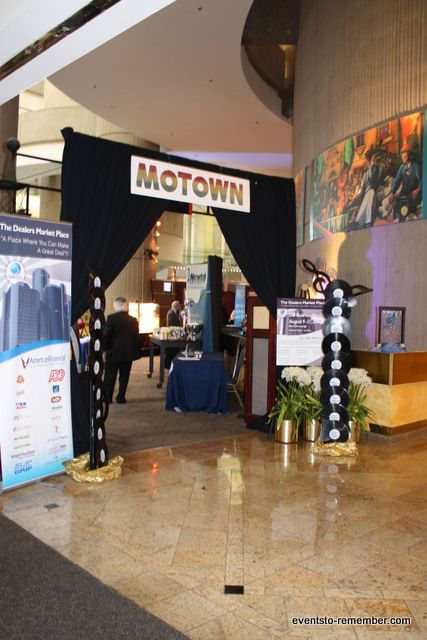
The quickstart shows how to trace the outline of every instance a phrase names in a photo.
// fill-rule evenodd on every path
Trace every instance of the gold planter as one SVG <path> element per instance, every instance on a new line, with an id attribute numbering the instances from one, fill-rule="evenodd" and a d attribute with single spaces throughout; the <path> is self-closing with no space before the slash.
<path id="1" fill-rule="evenodd" d="M 309 442 L 315 442 L 318 438 L 320 434 L 320 421 L 313 419 L 307 419 L 304 424 L 304 439 Z"/>
<path id="2" fill-rule="evenodd" d="M 298 441 L 298 423 L 296 419 L 291 420 L 283 420 L 279 428 L 276 428 L 275 436 L 275 440 L 284 444 L 297 443 Z"/>
<path id="3" fill-rule="evenodd" d="M 360 443 L 360 436 L 361 432 L 360 425 L 352 421 L 348 421 L 349 431 L 349 441 L 354 442 L 357 444 Z"/>

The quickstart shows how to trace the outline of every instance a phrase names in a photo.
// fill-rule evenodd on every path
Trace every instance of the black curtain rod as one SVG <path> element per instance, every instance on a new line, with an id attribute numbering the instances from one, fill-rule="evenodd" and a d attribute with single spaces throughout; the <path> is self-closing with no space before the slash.
<path id="1" fill-rule="evenodd" d="M 47 158 L 37 156 L 21 153 L 16 153 L 17 156 L 26 157 L 45 161 L 62 165 L 62 161 L 59 161 Z"/>

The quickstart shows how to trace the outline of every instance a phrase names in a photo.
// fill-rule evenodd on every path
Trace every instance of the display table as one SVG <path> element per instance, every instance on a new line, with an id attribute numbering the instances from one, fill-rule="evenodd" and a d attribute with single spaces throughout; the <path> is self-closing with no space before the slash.
<path id="1" fill-rule="evenodd" d="M 166 395 L 166 409 L 178 411 L 204 411 L 210 413 L 227 413 L 227 375 L 225 370 L 223 353 L 215 352 L 213 353 L 203 353 L 200 359 L 196 358 L 187 358 L 182 355 L 176 356 L 173 361 L 173 365 L 169 374 Z"/>
<path id="2" fill-rule="evenodd" d="M 192 349 L 196 349 L 200 347 L 200 341 L 192 342 L 185 339 L 160 339 L 150 335 L 149 350 L 149 372 L 146 376 L 151 379 L 154 368 L 154 356 L 156 347 L 160 347 L 160 362 L 159 381 L 157 385 L 158 389 L 162 387 L 164 380 L 165 354 L 167 349 L 177 349 L 184 350 L 187 345 L 191 346 Z"/>
<path id="3" fill-rule="evenodd" d="M 351 366 L 366 369 L 374 383 L 366 389 L 368 405 L 376 415 L 376 424 L 371 425 L 371 430 L 388 436 L 392 436 L 427 427 L 427 352 L 412 352 L 386 353 L 358 350 L 353 350 L 351 354 Z"/>

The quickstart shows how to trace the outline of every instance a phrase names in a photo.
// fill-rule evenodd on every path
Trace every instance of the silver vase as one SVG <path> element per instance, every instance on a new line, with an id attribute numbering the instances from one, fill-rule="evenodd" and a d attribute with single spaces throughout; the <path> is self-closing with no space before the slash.
<path id="1" fill-rule="evenodd" d="M 275 440 L 285 444 L 298 443 L 298 424 L 296 419 L 291 420 L 283 420 L 279 426 L 276 430 L 275 435 Z"/>
<path id="2" fill-rule="evenodd" d="M 360 425 L 352 421 L 348 421 L 349 431 L 349 441 L 354 442 L 357 444 L 360 443 L 361 432 Z"/>
<path id="3" fill-rule="evenodd" d="M 318 438 L 320 434 L 320 421 L 313 419 L 306 419 L 304 425 L 304 439 L 309 442 L 315 442 Z"/>

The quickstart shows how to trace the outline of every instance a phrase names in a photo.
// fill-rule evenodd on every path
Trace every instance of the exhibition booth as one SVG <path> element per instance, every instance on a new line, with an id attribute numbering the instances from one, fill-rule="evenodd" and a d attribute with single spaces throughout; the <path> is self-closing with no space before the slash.
<path id="1" fill-rule="evenodd" d="M 226 241 L 244 276 L 271 314 L 275 314 L 276 298 L 294 295 L 296 263 L 295 232 L 295 194 L 293 180 L 228 169 L 204 163 L 188 162 L 181 158 L 77 133 L 68 128 L 62 131 L 65 141 L 62 170 L 62 199 L 61 220 L 73 223 L 72 309 L 71 322 L 75 322 L 88 307 L 88 270 L 94 266 L 103 274 L 103 287 L 108 287 L 135 253 L 164 210 L 172 207 L 174 202 L 198 202 L 210 205 Z M 72 367 L 73 432 L 75 439 L 75 454 L 87 450 L 87 425 L 88 405 L 86 384 L 79 379 L 76 369 Z M 211 299 L 215 301 L 211 314 L 212 332 L 204 325 L 204 333 L 213 335 L 211 344 L 203 345 L 205 351 L 218 350 L 221 336 L 221 293 Z M 212 287 L 222 292 L 222 275 L 217 266 L 212 271 Z"/>

